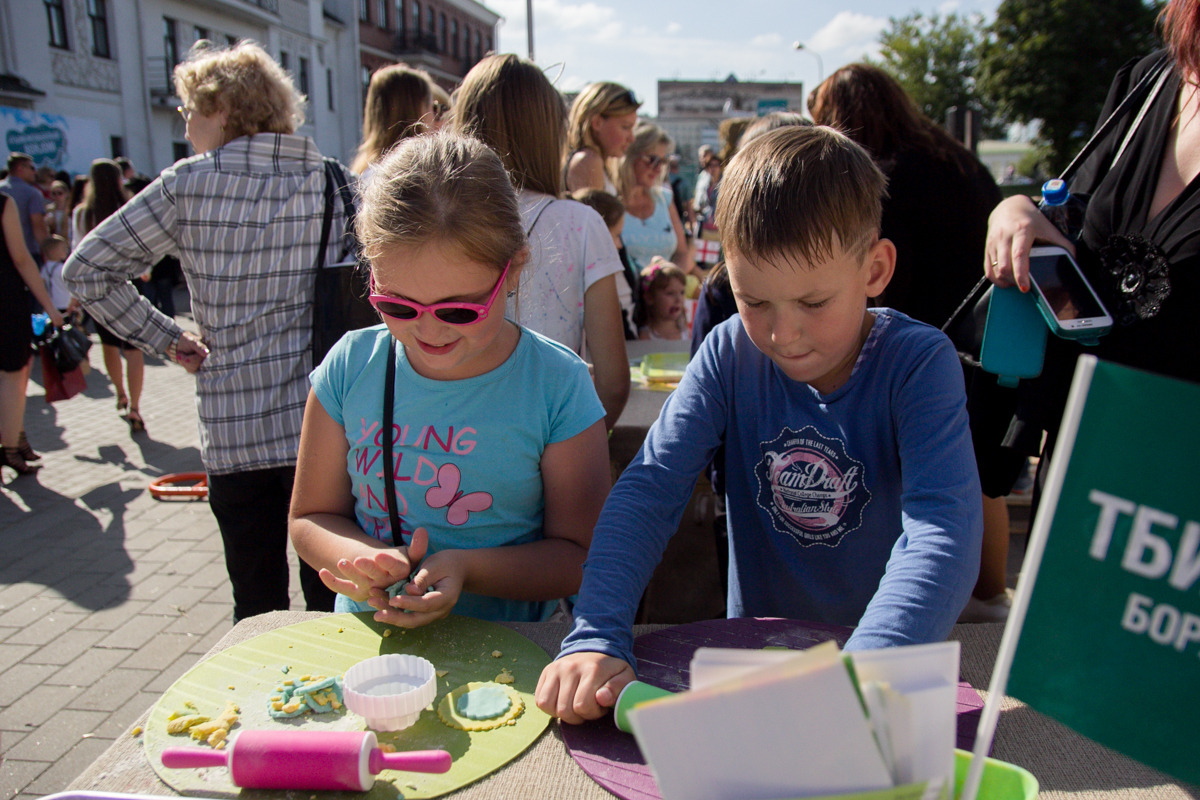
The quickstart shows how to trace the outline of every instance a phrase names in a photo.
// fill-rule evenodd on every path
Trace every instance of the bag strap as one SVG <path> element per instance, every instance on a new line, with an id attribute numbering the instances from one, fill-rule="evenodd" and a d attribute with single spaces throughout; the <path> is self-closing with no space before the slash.
<path id="1" fill-rule="evenodd" d="M 1132 136 L 1161 87 L 1170 71 L 1170 57 L 1164 54 L 1126 95 L 1121 102 L 1068 165 L 1059 178 L 1065 182 L 1069 180 L 1120 121 L 1138 102 L 1145 100 L 1142 110 L 1132 126 L 1113 161 L 1114 165 Z M 1156 80 L 1157 82 L 1152 92 L 1147 94 Z"/>
<path id="2" fill-rule="evenodd" d="M 354 205 L 353 195 L 349 187 L 349 180 L 338 161 L 332 158 L 324 157 L 327 184 L 330 208 L 336 195 L 342 198 L 345 220 L 343 235 L 343 242 L 354 242 L 354 227 L 356 215 L 356 209 Z"/>
<path id="3" fill-rule="evenodd" d="M 1170 69 L 1162 69 L 1153 87 L 1147 96 L 1137 116 L 1131 125 L 1120 145 L 1110 164 L 1110 170 L 1115 167 L 1156 99 L 1170 74 Z"/>
<path id="4" fill-rule="evenodd" d="M 334 203 L 334 195 L 333 180 L 326 163 L 324 191 L 325 202 L 320 245 L 316 264 L 317 270 L 324 269 L 332 223 Z"/>
<path id="5" fill-rule="evenodd" d="M 397 355 L 395 349 L 395 339 L 388 346 L 388 357 L 385 376 L 383 419 L 383 445 L 385 453 L 384 470 L 385 485 L 384 490 L 394 546 L 403 546 L 403 541 L 400 537 L 400 525 L 395 494 L 393 450 L 393 432 L 395 381 L 395 363 Z"/>
<path id="6" fill-rule="evenodd" d="M 542 215 L 556 200 L 556 198 L 550 198 L 547 202 L 538 209 L 537 213 L 525 232 L 527 239 L 531 235 L 534 228 Z"/>

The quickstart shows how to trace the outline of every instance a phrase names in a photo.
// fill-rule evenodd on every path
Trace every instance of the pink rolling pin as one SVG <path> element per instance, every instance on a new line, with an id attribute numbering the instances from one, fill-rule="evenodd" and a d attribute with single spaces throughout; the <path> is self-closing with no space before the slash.
<path id="1" fill-rule="evenodd" d="M 434 750 L 389 753 L 378 749 L 376 734 L 371 731 L 299 731 L 245 730 L 234 737 L 227 750 L 214 750 L 195 747 L 165 748 L 161 756 L 164 767 L 180 769 L 228 765 L 233 783 L 241 788 L 369 791 L 374 784 L 374 775 L 385 769 L 415 772 L 444 773 L 450 769 L 452 760 L 448 751 Z"/>

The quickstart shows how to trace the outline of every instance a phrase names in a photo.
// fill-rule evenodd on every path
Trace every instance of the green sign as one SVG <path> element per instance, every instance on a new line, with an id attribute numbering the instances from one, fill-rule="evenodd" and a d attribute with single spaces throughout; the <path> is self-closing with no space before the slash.
<path id="1" fill-rule="evenodd" d="M 1200 386 L 1087 359 L 1082 359 L 1072 396 L 1085 399 L 1073 447 L 1066 423 L 1057 459 L 1070 455 L 1056 504 L 1042 509 L 1053 516 L 1008 681 L 1008 693 L 1090 738 L 1185 781 L 1200 783 L 1200 422 Z M 1046 503 L 1053 503 L 1053 474 Z M 1084 379 L 1094 363 L 1090 386 Z"/>

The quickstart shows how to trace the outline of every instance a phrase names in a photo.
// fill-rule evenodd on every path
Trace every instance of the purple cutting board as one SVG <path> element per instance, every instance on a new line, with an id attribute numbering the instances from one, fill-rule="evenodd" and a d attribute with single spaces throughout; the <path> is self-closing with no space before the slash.
<path id="1" fill-rule="evenodd" d="M 638 678 L 647 683 L 676 691 L 686 690 L 689 685 L 689 666 L 693 653 L 701 646 L 743 648 L 785 647 L 791 649 L 804 649 L 831 639 L 843 645 L 851 633 L 849 628 L 777 618 L 740 618 L 703 621 L 676 626 L 640 636 L 635 640 L 634 654 L 638 661 Z M 560 725 L 563 739 L 572 757 L 591 778 L 623 800 L 661 800 L 661 794 L 633 736 L 617 730 L 611 714 L 598 720 L 580 725 Z M 983 706 L 982 698 L 968 683 L 960 682 L 957 701 L 958 749 L 973 749 L 977 722 Z"/>

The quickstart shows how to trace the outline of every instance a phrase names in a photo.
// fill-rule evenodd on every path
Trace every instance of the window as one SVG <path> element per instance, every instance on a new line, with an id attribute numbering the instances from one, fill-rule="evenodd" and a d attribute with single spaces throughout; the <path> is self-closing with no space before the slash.
<path id="1" fill-rule="evenodd" d="M 365 101 L 369 87 L 372 73 L 368 67 L 362 66 L 360 70 L 360 77 L 363 100 Z"/>
<path id="2" fill-rule="evenodd" d="M 280 66 L 286 71 L 289 70 L 290 64 L 290 57 L 288 52 L 280 50 L 279 62 Z"/>
<path id="3" fill-rule="evenodd" d="M 436 26 L 435 28 L 436 16 L 435 11 L 431 6 L 427 10 L 427 21 L 426 28 L 431 37 L 436 34 Z"/>
<path id="4" fill-rule="evenodd" d="M 439 51 L 443 53 L 447 51 L 447 16 L 442 12 L 439 16 L 439 27 L 438 31 L 439 39 Z"/>
<path id="5" fill-rule="evenodd" d="M 419 34 L 421 29 L 421 5 L 419 0 L 413 0 L 412 5 L 412 26 L 414 34 Z"/>
<path id="6" fill-rule="evenodd" d="M 326 70 L 327 105 L 330 111 L 335 111 L 334 98 L 334 87 L 333 70 L 328 68 Z"/>
<path id="7" fill-rule="evenodd" d="M 168 83 L 170 83 L 170 77 L 174 66 L 180 62 L 178 45 L 176 20 L 164 16 L 164 53 L 168 77 Z"/>
<path id="8" fill-rule="evenodd" d="M 177 142 L 172 142 L 173 158 L 174 161 L 178 161 L 189 157 L 191 154 L 189 146 L 186 142 Z"/>
<path id="9" fill-rule="evenodd" d="M 238 42 L 237 36 L 229 35 L 225 35 L 225 39 L 228 46 L 231 47 L 235 46 Z"/>
<path id="10" fill-rule="evenodd" d="M 203 40 L 209 40 L 211 37 L 209 29 L 201 26 L 194 26 L 193 32 L 194 36 L 194 41 L 197 42 Z"/>
<path id="11" fill-rule="evenodd" d="M 478 61 L 482 59 L 482 52 L 481 35 L 477 30 L 475 33 L 475 60 Z"/>
<path id="12" fill-rule="evenodd" d="M 98 57 L 111 58 L 108 30 L 107 5 L 106 0 L 88 0 L 88 13 L 91 25 L 92 39 L 92 54 Z"/>
<path id="13" fill-rule="evenodd" d="M 298 60 L 298 83 L 300 92 L 307 97 L 310 93 L 309 78 L 309 59 L 301 56 Z"/>
<path id="14" fill-rule="evenodd" d="M 359 17 L 361 22 L 369 22 L 369 0 L 359 0 Z"/>
<path id="15" fill-rule="evenodd" d="M 65 16 L 64 0 L 45 0 L 49 34 L 49 45 L 61 49 L 69 49 Z"/>
<path id="16" fill-rule="evenodd" d="M 406 27 L 405 10 L 405 5 L 404 0 L 396 0 L 396 28 L 398 32 L 403 33 Z"/>
<path id="17" fill-rule="evenodd" d="M 110 136 L 110 150 L 114 159 L 125 155 L 123 137 L 119 136 Z"/>
<path id="18" fill-rule="evenodd" d="M 388 24 L 387 17 L 388 0 L 377 0 L 377 7 L 378 17 L 376 23 L 380 28 L 387 28 Z"/>
<path id="19" fill-rule="evenodd" d="M 451 20 L 451 39 L 453 56 L 458 57 L 460 52 L 459 41 L 459 24 L 457 19 Z"/>

